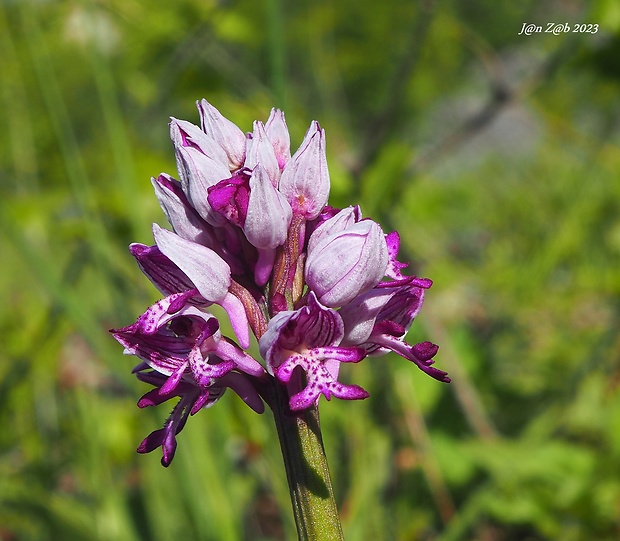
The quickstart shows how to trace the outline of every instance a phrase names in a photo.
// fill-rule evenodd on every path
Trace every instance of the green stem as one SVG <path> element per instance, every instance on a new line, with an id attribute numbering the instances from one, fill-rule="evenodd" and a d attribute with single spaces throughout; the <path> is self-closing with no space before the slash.
<path id="1" fill-rule="evenodd" d="M 288 406 L 288 397 L 285 386 L 275 384 L 274 389 L 273 411 L 286 470 L 293 510 L 297 527 L 299 541 L 344 541 L 337 508 L 334 498 L 328 466 L 320 429 L 318 408 L 314 407 L 302 412 L 291 412 Z"/>

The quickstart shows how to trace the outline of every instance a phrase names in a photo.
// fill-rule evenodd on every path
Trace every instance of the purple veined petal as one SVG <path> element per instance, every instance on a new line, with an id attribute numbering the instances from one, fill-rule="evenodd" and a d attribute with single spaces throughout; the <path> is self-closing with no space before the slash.
<path id="1" fill-rule="evenodd" d="M 143 361 L 134 371 L 139 371 L 148 366 L 164 376 L 177 375 L 177 383 L 187 367 L 188 357 L 192 349 L 212 336 L 219 336 L 219 323 L 215 317 L 187 303 L 188 292 L 169 296 L 148 308 L 133 325 L 111 331 L 116 340 L 125 347 L 125 354 L 135 355 Z M 159 382 L 166 388 L 174 382 L 170 381 L 166 384 Z"/>
<path id="2" fill-rule="evenodd" d="M 281 173 L 273 146 L 265 130 L 265 126 L 259 121 L 255 121 L 253 126 L 254 130 L 251 138 L 247 138 L 247 144 L 246 157 L 244 166 L 251 170 L 260 164 L 275 189 L 278 185 Z"/>
<path id="3" fill-rule="evenodd" d="M 159 301 L 148 308 L 138 319 L 134 324 L 122 329 L 113 329 L 111 333 L 124 332 L 139 332 L 148 335 L 156 333 L 161 327 L 174 317 L 169 310 L 170 306 L 174 303 L 177 298 L 185 296 L 181 293 L 177 293 L 169 296 Z M 129 347 L 123 342 L 120 343 L 126 347 Z"/>
<path id="4" fill-rule="evenodd" d="M 259 164 L 253 171 L 249 180 L 250 193 L 244 229 L 245 236 L 251 244 L 258 248 L 270 248 L 274 249 L 284 244 L 292 217 L 291 207 L 284 197 L 270 182 L 267 171 Z"/>
<path id="5" fill-rule="evenodd" d="M 204 98 L 197 105 L 200 114 L 201 126 L 204 132 L 218 143 L 228 156 L 228 167 L 230 171 L 234 171 L 242 166 L 245 160 L 246 137 L 242 130 L 232 122 L 226 118 Z"/>
<path id="6" fill-rule="evenodd" d="M 262 358 L 265 359 L 268 373 L 273 376 L 273 367 L 278 365 L 282 361 L 278 358 L 279 348 L 279 339 L 283 330 L 296 312 L 294 311 L 281 311 L 269 321 L 266 331 L 259 340 L 259 350 Z"/>
<path id="7" fill-rule="evenodd" d="M 192 147 L 228 168 L 228 157 L 226 153 L 216 140 L 209 136 L 199 127 L 187 121 L 181 120 L 171 117 L 170 128 L 171 138 L 175 147 Z"/>
<path id="8" fill-rule="evenodd" d="M 373 330 L 377 317 L 383 308 L 395 293 L 395 290 L 385 289 L 374 289 L 356 297 L 350 302 L 343 306 L 338 312 L 344 322 L 345 334 L 341 344 L 345 346 L 351 346 L 361 344 L 367 341 Z"/>
<path id="9" fill-rule="evenodd" d="M 282 174 L 279 185 L 279 189 L 291 206 L 294 213 L 301 215 L 307 220 L 312 220 L 318 216 L 328 200 L 330 188 L 330 181 L 325 151 L 325 134 L 317 122 L 313 121 L 300 147 L 287 164 Z"/>
<path id="10" fill-rule="evenodd" d="M 324 346 L 335 346 L 339 344 L 344 334 L 344 324 L 336 311 L 321 304 L 311 292 L 308 297 L 308 305 L 291 312 L 286 326 L 280 328 L 278 341 L 281 348 L 285 350 L 294 350 L 302 346 L 305 350 Z"/>
<path id="11" fill-rule="evenodd" d="M 313 292 L 308 295 L 308 305 L 298 310 L 297 321 L 297 332 L 293 335 L 294 339 L 301 343 L 305 343 L 308 348 L 313 348 L 325 346 L 335 346 L 339 344 L 344 335 L 344 325 L 338 313 L 334 310 L 321 304 Z"/>
<path id="12" fill-rule="evenodd" d="M 385 305 L 380 312 L 377 319 L 380 321 L 388 321 L 394 323 L 403 327 L 405 332 L 409 330 L 415 318 L 421 310 L 424 300 L 425 294 L 425 289 L 413 286 L 413 287 L 400 287 Z"/>
<path id="13" fill-rule="evenodd" d="M 290 135 L 285 120 L 284 114 L 281 110 L 272 108 L 270 115 L 265 125 L 266 132 L 273 146 L 275 154 L 280 170 L 283 170 L 291 157 L 290 150 Z"/>
<path id="14" fill-rule="evenodd" d="M 136 259 L 139 266 L 142 271 L 162 294 L 166 296 L 196 288 L 191 281 L 170 259 L 163 255 L 157 246 L 148 246 L 138 243 L 132 243 L 129 248 L 131 253 Z"/>
<path id="15" fill-rule="evenodd" d="M 285 311 L 279 313 L 269 321 L 267 330 L 259 340 L 259 347 L 261 355 L 266 362 L 268 372 L 273 376 L 275 368 L 290 355 L 291 351 L 304 350 L 326 346 L 338 346 L 344 334 L 344 324 L 336 311 L 320 304 L 317 300 L 315 295 L 311 292 L 308 297 L 308 305 L 294 311 Z"/>
<path id="16" fill-rule="evenodd" d="M 212 225 L 217 227 L 225 224 L 226 220 L 212 209 L 208 201 L 208 188 L 216 184 L 223 179 L 230 177 L 230 172 L 227 167 L 212 158 L 205 155 L 193 147 L 176 147 L 176 154 L 177 166 L 183 191 L 186 195 L 188 200 L 202 218 Z"/>
<path id="17" fill-rule="evenodd" d="M 358 205 L 348 207 L 343 209 L 331 218 L 325 221 L 316 228 L 310 237 L 307 250 L 309 252 L 313 251 L 319 242 L 330 235 L 341 232 L 358 222 L 362 219 L 361 210 Z"/>
<path id="18" fill-rule="evenodd" d="M 332 307 L 344 305 L 377 285 L 384 275 L 388 260 L 387 248 L 382 231 L 378 224 L 370 220 L 363 220 L 342 231 L 323 238 L 308 254 L 305 270 L 306 282 L 322 304 Z"/>
<path id="19" fill-rule="evenodd" d="M 163 299 L 148 308 L 133 324 L 123 328 L 110 330 L 114 337 L 124 348 L 124 354 L 137 356 L 151 366 L 155 364 L 154 368 L 163 374 L 169 376 L 174 372 L 180 363 L 184 362 L 186 354 L 189 350 L 188 345 L 180 340 L 171 333 L 164 335 L 157 336 L 161 328 L 177 315 L 169 312 L 170 306 L 175 302 L 177 298 L 184 297 L 184 294 L 176 294 Z M 165 363 L 157 362 L 163 359 Z"/>
<path id="20" fill-rule="evenodd" d="M 210 302 L 222 301 L 228 292 L 231 282 L 230 268 L 226 262 L 211 249 L 182 238 L 170 231 L 160 228 L 157 224 L 153 224 L 153 233 L 156 243 L 161 252 L 182 270 L 190 279 L 203 297 Z"/>
<path id="21" fill-rule="evenodd" d="M 157 198 L 166 217 L 176 233 L 185 239 L 213 248 L 216 242 L 211 225 L 204 221 L 190 204 L 182 190 L 181 183 L 163 173 L 159 177 L 151 179 Z"/>

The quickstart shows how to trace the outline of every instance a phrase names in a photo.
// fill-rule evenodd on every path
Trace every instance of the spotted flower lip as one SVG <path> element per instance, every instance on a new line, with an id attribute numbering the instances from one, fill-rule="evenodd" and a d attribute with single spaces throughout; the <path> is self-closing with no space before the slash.
<path id="1" fill-rule="evenodd" d="M 239 369 L 253 376 L 261 376 L 264 372 L 263 367 L 249 355 L 223 338 L 219 330 L 219 322 L 213 315 L 206 313 L 189 303 L 190 296 L 186 293 L 178 293 L 166 297 L 152 306 L 133 324 L 125 328 L 112 330 L 113 335 L 125 348 L 125 353 L 137 356 L 159 373 L 176 378 L 177 384 L 181 377 L 190 372 L 195 382 L 201 385 L 208 383 L 211 379 L 220 377 L 234 368 Z M 219 360 L 218 365 L 208 362 L 211 353 Z"/>
<path id="2" fill-rule="evenodd" d="M 193 414 L 217 401 L 227 387 L 231 387 L 258 413 L 265 409 L 257 392 L 249 381 L 247 376 L 262 377 L 265 373 L 264 368 L 248 354 L 221 336 L 218 320 L 212 315 L 204 312 L 188 303 L 189 295 L 185 293 L 177 293 L 167 297 L 152 306 L 132 325 L 111 331 L 116 339 L 125 347 L 125 354 L 137 355 L 143 362 L 134 370 L 143 381 L 153 384 L 156 388 L 144 395 L 137 404 L 141 407 L 154 406 L 175 397 L 180 397 L 180 401 L 173 411 L 163 429 L 155 431 L 142 442 L 137 452 L 148 452 L 160 446 L 163 450 L 162 464 L 166 466 L 170 464 L 176 449 L 176 435 L 183 427 L 189 414 Z"/>
<path id="3" fill-rule="evenodd" d="M 268 371 L 283 383 L 290 384 L 297 366 L 305 373 L 306 379 L 305 387 L 297 382 L 291 386 L 290 406 L 293 411 L 307 408 L 317 403 L 321 394 L 328 400 L 333 396 L 346 399 L 362 399 L 369 396 L 367 392 L 359 386 L 341 384 L 337 379 L 341 362 L 358 362 L 366 356 L 365 349 L 355 347 L 347 348 L 338 347 L 344 333 L 344 324 L 336 311 L 321 305 L 312 292 L 309 297 L 307 306 L 294 311 L 281 312 L 271 320 L 267 331 L 259 341 L 260 350 L 267 363 Z"/>
<path id="4" fill-rule="evenodd" d="M 178 400 L 163 427 L 150 433 L 137 448 L 141 454 L 162 448 L 162 465 L 169 466 L 177 450 L 177 437 L 191 416 L 217 403 L 228 388 L 259 414 L 268 406 L 281 413 L 282 397 L 289 401 L 283 410 L 288 416 L 317 406 L 323 399 L 361 400 L 370 394 L 359 385 L 344 383 L 344 365 L 353 365 L 391 352 L 402 357 L 436 380 L 449 382 L 447 374 L 433 366 L 438 347 L 429 340 L 412 345 L 406 342 L 407 333 L 421 309 L 432 280 L 405 274 L 408 264 L 398 260 L 401 239 L 396 231 L 385 234 L 379 224 L 363 215 L 359 206 L 329 207 L 330 176 L 327 164 L 325 131 L 313 120 L 298 148 L 291 156 L 291 142 L 283 111 L 272 109 L 266 121 L 254 120 L 250 132 L 244 132 L 206 100 L 197 101 L 200 125 L 171 117 L 169 128 L 177 166 L 176 178 L 164 172 L 151 179 L 157 200 L 173 230 L 153 225 L 154 245 L 132 243 L 129 249 L 141 270 L 164 297 L 146 310 L 132 325 L 110 331 L 127 353 L 140 359 L 133 371 L 139 380 L 152 386 L 137 403 L 142 408 Z M 256 341 L 260 358 L 250 347 Z"/>

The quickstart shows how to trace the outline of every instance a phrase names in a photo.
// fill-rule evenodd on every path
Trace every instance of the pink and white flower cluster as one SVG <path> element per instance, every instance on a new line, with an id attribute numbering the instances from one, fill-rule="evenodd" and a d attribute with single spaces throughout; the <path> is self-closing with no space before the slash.
<path id="1" fill-rule="evenodd" d="M 338 381 L 340 363 L 357 363 L 366 357 L 396 352 L 438 381 L 449 382 L 446 373 L 431 366 L 438 347 L 428 341 L 409 346 L 404 340 L 432 281 L 402 274 L 406 264 L 397 261 L 400 239 L 396 232 L 385 235 L 378 223 L 363 217 L 358 206 L 339 209 L 328 206 L 330 183 L 325 151 L 325 132 L 313 120 L 298 150 L 291 156 L 289 135 L 283 112 L 273 109 L 266 123 L 255 120 L 252 133 L 244 133 L 204 99 L 198 103 L 201 127 L 173 118 L 170 127 L 178 169 L 178 180 L 164 173 L 151 180 L 157 197 L 173 231 L 153 225 L 154 245 L 132 244 L 129 248 L 141 269 L 164 296 L 132 325 L 111 331 L 128 353 L 142 360 L 134 370 L 139 379 L 155 386 L 137 402 L 140 407 L 156 405 L 175 397 L 180 399 L 163 428 L 150 434 L 137 450 L 146 453 L 162 446 L 164 466 L 170 465 L 176 449 L 176 438 L 190 415 L 214 404 L 229 387 L 258 413 L 264 412 L 264 403 L 271 405 L 274 385 L 286 388 L 291 412 L 316 406 L 320 398 L 363 399 L 369 395 L 363 388 Z M 218 319 L 208 311 L 211 305 L 221 305 L 228 317 L 234 337 L 223 336 Z M 262 361 L 249 354 L 252 333 L 257 340 Z"/>

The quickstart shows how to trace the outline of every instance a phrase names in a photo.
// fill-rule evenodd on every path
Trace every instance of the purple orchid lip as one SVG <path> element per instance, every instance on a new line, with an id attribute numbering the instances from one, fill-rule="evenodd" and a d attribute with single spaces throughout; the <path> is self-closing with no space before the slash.
<path id="1" fill-rule="evenodd" d="M 171 118 L 170 134 L 175 154 L 179 181 L 165 173 L 151 179 L 158 202 L 173 231 L 153 225 L 154 246 L 134 243 L 129 247 L 140 268 L 164 297 L 130 325 L 111 331 L 126 353 L 141 360 L 134 370 L 137 378 L 153 387 L 138 402 L 139 407 L 152 407 L 176 398 L 178 402 L 162 428 L 149 434 L 138 447 L 140 454 L 162 448 L 162 464 L 168 467 L 176 451 L 178 435 L 192 415 L 217 403 L 229 387 L 253 410 L 262 414 L 265 402 L 273 406 L 273 386 L 287 397 L 290 413 L 316 407 L 322 399 L 360 400 L 370 396 L 362 387 L 340 382 L 341 367 L 393 351 L 436 380 L 449 382 L 447 374 L 433 366 L 438 347 L 429 341 L 411 345 L 404 338 L 421 309 L 432 280 L 403 274 L 408 265 L 397 260 L 401 241 L 397 231 L 385 235 L 378 223 L 363 217 L 358 205 L 339 209 L 328 206 L 330 179 L 326 158 L 325 131 L 313 120 L 298 149 L 291 155 L 290 138 L 283 111 L 272 109 L 266 122 L 254 121 L 251 133 L 245 133 L 204 99 L 197 103 L 201 126 Z M 252 355 L 252 342 L 257 342 L 260 357 Z"/>
<path id="2" fill-rule="evenodd" d="M 343 362 L 358 362 L 366 356 L 366 352 L 363 348 L 353 347 L 338 347 L 343 336 L 344 325 L 337 312 L 320 304 L 312 292 L 308 299 L 308 305 L 295 311 L 282 312 L 270 321 L 270 326 L 259 342 L 261 353 L 266 360 L 268 369 L 281 383 L 289 384 L 296 368 L 302 369 L 306 377 L 306 386 L 300 389 L 295 385 L 289 385 L 291 396 L 289 405 L 293 411 L 307 408 L 316 404 L 322 394 L 328 401 L 333 396 L 344 399 L 363 399 L 369 396 L 365 390 L 358 386 L 346 385 L 338 382 L 339 364 Z"/>

